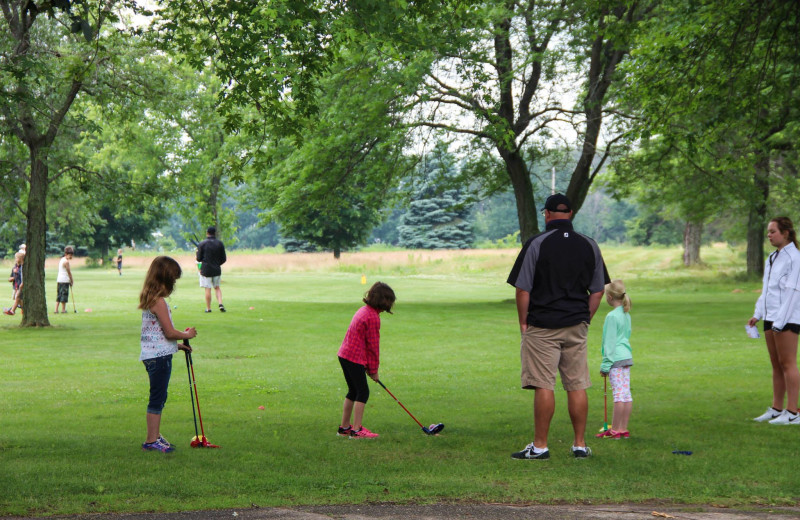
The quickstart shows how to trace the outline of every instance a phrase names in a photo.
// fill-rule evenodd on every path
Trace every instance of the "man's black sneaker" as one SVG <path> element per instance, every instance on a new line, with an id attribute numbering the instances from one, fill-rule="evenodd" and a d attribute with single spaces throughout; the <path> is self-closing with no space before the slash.
<path id="1" fill-rule="evenodd" d="M 542 460 L 550 458 L 550 452 L 546 449 L 545 451 L 538 454 L 534 453 L 534 443 L 530 443 L 521 451 L 510 454 L 513 459 L 535 459 Z"/>
<path id="2" fill-rule="evenodd" d="M 587 446 L 588 447 L 573 447 L 572 451 L 575 458 L 586 458 L 591 457 L 592 453 L 591 449 Z"/>
<path id="3" fill-rule="evenodd" d="M 219 307 L 219 311 L 222 312 L 226 312 L 226 310 L 222 304 L 220 304 Z"/>

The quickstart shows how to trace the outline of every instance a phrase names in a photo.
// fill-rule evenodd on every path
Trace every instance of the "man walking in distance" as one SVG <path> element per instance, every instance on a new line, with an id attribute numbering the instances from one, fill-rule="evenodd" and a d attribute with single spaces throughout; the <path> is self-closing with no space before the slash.
<path id="1" fill-rule="evenodd" d="M 197 245 L 196 259 L 199 264 L 200 272 L 200 286 L 205 289 L 205 295 L 206 313 L 211 313 L 211 289 L 214 289 L 220 312 L 226 312 L 222 299 L 222 294 L 220 286 L 221 268 L 220 266 L 226 262 L 226 255 L 224 246 L 222 242 L 216 238 L 216 230 L 214 226 L 207 228 L 207 237 Z"/>
<path id="2" fill-rule="evenodd" d="M 514 459 L 549 459 L 548 432 L 555 408 L 555 390 L 556 372 L 560 373 L 563 386 L 567 393 L 568 409 L 574 432 L 572 451 L 575 458 L 584 458 L 591 455 L 584 438 L 588 414 L 588 400 L 586 389 L 591 386 L 587 358 L 587 334 L 589 322 L 601 303 L 605 285 L 610 282 L 599 248 L 592 239 L 574 231 L 571 222 L 572 212 L 570 200 L 564 194 L 554 194 L 547 198 L 544 208 L 545 231 L 529 239 L 522 248 L 507 281 L 516 288 L 516 303 L 521 333 L 521 377 L 522 389 L 534 389 L 534 440 L 521 451 L 511 454 Z"/>

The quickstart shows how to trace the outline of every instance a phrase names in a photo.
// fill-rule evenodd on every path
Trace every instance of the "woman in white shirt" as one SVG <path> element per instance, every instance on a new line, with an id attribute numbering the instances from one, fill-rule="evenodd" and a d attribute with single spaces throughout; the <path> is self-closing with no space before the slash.
<path id="1" fill-rule="evenodd" d="M 772 366 L 773 402 L 766 412 L 753 420 L 779 425 L 794 424 L 800 425 L 800 416 L 798 412 L 798 395 L 800 388 L 800 375 L 797 364 L 798 336 L 800 332 L 800 251 L 798 251 L 796 235 L 792 222 L 788 217 L 777 217 L 768 222 L 767 235 L 771 245 L 777 249 L 769 255 L 766 262 L 761 295 L 757 300 L 753 316 L 747 323 L 753 327 L 759 320 L 764 319 L 764 334 Z"/>

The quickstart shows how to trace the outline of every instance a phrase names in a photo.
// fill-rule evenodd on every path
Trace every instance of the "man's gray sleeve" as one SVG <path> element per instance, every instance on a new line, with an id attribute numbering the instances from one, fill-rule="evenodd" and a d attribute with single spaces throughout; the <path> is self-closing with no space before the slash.
<path id="1" fill-rule="evenodd" d="M 514 285 L 517 288 L 531 293 L 533 289 L 533 281 L 536 263 L 538 259 L 538 256 L 540 241 L 533 241 L 529 246 L 523 260 L 522 265 Z"/>
<path id="2" fill-rule="evenodd" d="M 594 253 L 595 259 L 595 263 L 593 275 L 591 283 L 589 287 L 589 292 L 592 294 L 600 292 L 604 290 L 606 284 L 611 282 L 610 281 L 599 247 L 594 240 L 590 240 Z"/>

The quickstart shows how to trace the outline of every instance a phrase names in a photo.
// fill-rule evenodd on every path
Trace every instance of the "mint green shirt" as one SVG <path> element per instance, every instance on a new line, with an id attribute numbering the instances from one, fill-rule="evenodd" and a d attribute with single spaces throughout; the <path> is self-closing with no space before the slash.
<path id="1" fill-rule="evenodd" d="M 603 329 L 601 354 L 602 354 L 601 372 L 608 373 L 612 367 L 627 366 L 633 365 L 632 356 L 632 349 L 629 341 L 631 333 L 631 319 L 630 314 L 625 312 L 623 306 L 618 306 L 608 313 L 605 319 Z"/>

